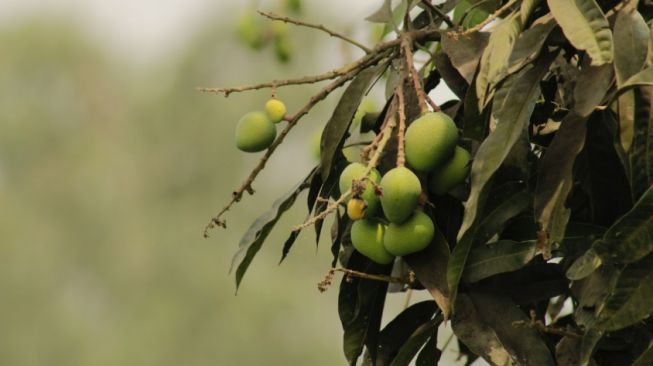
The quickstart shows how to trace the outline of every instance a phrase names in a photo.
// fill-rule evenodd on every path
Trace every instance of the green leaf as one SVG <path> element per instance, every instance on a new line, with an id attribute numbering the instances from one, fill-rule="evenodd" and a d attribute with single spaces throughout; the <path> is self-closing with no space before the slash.
<path id="1" fill-rule="evenodd" d="M 479 110 L 483 109 L 489 100 L 490 93 L 494 86 L 493 82 L 499 78 L 505 71 L 507 67 L 509 58 L 514 44 L 521 30 L 521 23 L 518 14 L 513 14 L 499 23 L 494 29 L 490 36 L 487 47 L 485 49 L 481 58 L 479 71 L 476 80 L 476 92 L 478 99 Z"/>
<path id="2" fill-rule="evenodd" d="M 489 34 L 484 32 L 475 32 L 468 35 L 455 35 L 445 32 L 442 36 L 442 43 L 443 51 L 448 55 L 451 62 L 465 80 L 470 86 L 484 50 L 488 44 Z"/>
<path id="3" fill-rule="evenodd" d="M 536 24 L 522 32 L 516 40 L 508 60 L 508 66 L 506 70 L 506 74 L 511 74 L 519 70 L 527 64 L 530 63 L 538 57 L 542 50 L 544 43 L 553 29 L 555 28 L 556 24 L 551 18 L 547 21 Z M 493 82 L 497 82 L 500 80 L 496 80 Z"/>
<path id="4" fill-rule="evenodd" d="M 586 251 L 583 255 L 576 259 L 566 272 L 566 277 L 571 280 L 579 280 L 584 278 L 588 276 L 602 264 L 600 257 L 591 249 Z"/>
<path id="5" fill-rule="evenodd" d="M 542 0 L 523 0 L 520 7 L 520 12 L 521 22 L 522 24 L 526 24 L 530 16 L 541 1 Z"/>
<path id="6" fill-rule="evenodd" d="M 468 259 L 463 278 L 466 282 L 473 283 L 499 273 L 510 272 L 518 269 L 526 265 L 535 257 L 537 247 L 535 241 L 522 242 L 522 243 L 509 240 L 500 240 L 500 241 L 486 245 L 479 246 L 472 249 Z"/>
<path id="7" fill-rule="evenodd" d="M 364 345 L 367 346 L 373 361 L 376 357 L 379 330 L 388 286 L 387 282 L 356 278 L 349 278 L 344 275 L 340 285 L 338 301 L 338 312 L 344 330 L 343 341 L 344 354 L 351 365 L 355 365 L 363 350 Z M 354 250 L 348 261 L 347 268 L 371 274 L 378 274 L 389 275 L 392 266 L 381 266 L 373 263 Z"/>
<path id="8" fill-rule="evenodd" d="M 579 75 L 577 83 L 573 93 L 576 104 L 574 108 L 563 120 L 559 129 L 540 162 L 534 202 L 534 210 L 539 226 L 548 236 L 543 248 L 545 255 L 549 255 L 552 246 L 560 243 L 563 238 L 570 211 L 564 206 L 572 186 L 572 171 L 576 158 L 581 151 L 585 142 L 587 117 L 601 101 L 605 96 L 612 80 L 612 69 L 608 65 L 584 68 Z"/>
<path id="9" fill-rule="evenodd" d="M 589 116 L 603 100 L 612 84 L 614 79 L 614 71 L 610 64 L 599 66 L 590 66 L 583 69 L 578 76 L 576 84 L 573 91 L 574 101 L 574 105 L 573 109 L 579 116 Z"/>
<path id="10" fill-rule="evenodd" d="M 375 12 L 364 19 L 368 21 L 375 23 L 388 23 L 393 21 L 392 10 L 392 0 L 384 0 L 380 8 L 375 11 Z"/>
<path id="11" fill-rule="evenodd" d="M 416 277 L 420 282 L 429 292 L 434 299 L 441 310 L 445 320 L 449 317 L 451 305 L 450 300 L 450 292 L 447 281 L 447 264 L 449 260 L 449 246 L 446 240 L 438 228 L 436 227 L 433 240 L 427 248 L 417 253 L 411 254 L 403 257 L 403 259 L 410 267 L 414 272 Z"/>
<path id="12" fill-rule="evenodd" d="M 251 262 L 262 246 L 265 240 L 279 219 L 294 203 L 299 194 L 310 186 L 310 182 L 318 169 L 314 169 L 307 177 L 287 193 L 275 201 L 270 209 L 258 217 L 243 236 L 239 244 L 239 248 L 232 260 L 230 272 L 236 267 L 236 288 L 240 285 L 241 281 Z"/>
<path id="13" fill-rule="evenodd" d="M 594 251 L 600 256 L 603 262 L 614 263 L 631 263 L 640 259 L 646 256 L 653 251 L 653 185 L 648 189 L 637 202 L 632 209 L 616 221 L 608 230 L 602 239 L 596 241 L 593 246 Z"/>
<path id="14" fill-rule="evenodd" d="M 440 52 L 435 55 L 434 60 L 437 71 L 438 71 L 448 87 L 457 97 L 461 99 L 465 97 L 465 94 L 468 88 L 468 83 L 453 65 L 450 60 L 450 59 L 446 53 Z"/>
<path id="15" fill-rule="evenodd" d="M 372 81 L 377 77 L 379 72 L 384 69 L 384 65 L 380 65 L 363 70 L 357 75 L 344 92 L 335 108 L 331 117 L 324 128 L 321 139 L 321 164 L 320 173 L 323 181 L 327 181 L 336 155 L 342 147 L 350 125 L 355 114 L 360 104 Z"/>
<path id="16" fill-rule="evenodd" d="M 399 350 L 396 356 L 393 360 L 390 366 L 408 366 L 412 360 L 417 354 L 422 347 L 437 329 L 438 325 L 442 322 L 442 318 L 440 317 L 437 319 L 432 320 L 427 323 L 422 325 L 413 332 L 410 337 Z"/>
<path id="17" fill-rule="evenodd" d="M 550 255 L 552 246 L 559 244 L 562 240 L 570 213 L 569 209 L 564 206 L 572 186 L 572 170 L 575 159 L 584 146 L 586 129 L 586 119 L 572 112 L 563 119 L 561 126 L 540 162 L 534 202 L 534 209 L 540 229 L 548 235 L 548 239 L 541 248 L 545 254 L 545 258 Z"/>
<path id="18" fill-rule="evenodd" d="M 412 305 L 404 310 L 382 329 L 379 335 L 379 344 L 376 362 L 376 366 L 388 365 L 396 356 L 398 352 L 406 342 L 410 339 L 412 334 L 419 328 L 430 321 L 438 308 L 434 301 L 423 301 Z"/>
<path id="19" fill-rule="evenodd" d="M 641 71 L 645 64 L 647 55 L 650 31 L 644 19 L 634 6 L 637 2 L 632 2 L 617 13 L 617 18 L 614 27 L 614 64 L 617 80 L 617 85 L 620 86 L 628 79 L 640 71 Z"/>
<path id="20" fill-rule="evenodd" d="M 612 291 L 602 307 L 596 327 L 603 330 L 612 331 L 624 328 L 638 322 L 643 319 L 647 318 L 653 311 L 653 278 L 653 255 L 649 255 L 640 261 L 627 266 L 622 270 Z"/>
<path id="21" fill-rule="evenodd" d="M 473 290 L 468 294 L 461 294 L 458 298 L 456 306 L 457 310 L 452 319 L 452 326 L 455 334 L 467 347 L 493 365 L 505 365 L 509 364 L 524 365 L 555 365 L 552 356 L 543 339 L 535 329 L 524 325 L 516 325 L 515 322 L 527 323 L 529 320 L 516 304 L 506 297 L 478 290 Z"/>
<path id="22" fill-rule="evenodd" d="M 487 203 L 483 214 L 484 218 L 480 222 L 474 241 L 478 244 L 484 244 L 493 237 L 502 231 L 508 221 L 526 209 L 532 201 L 532 195 L 528 190 L 524 182 L 512 181 L 508 181 L 493 188 Z"/>
<path id="23" fill-rule="evenodd" d="M 608 21 L 600 8 L 594 0 L 547 0 L 551 12 L 561 28 L 566 37 L 571 43 L 577 49 L 586 51 L 592 60 L 592 65 L 600 65 L 612 62 L 613 58 L 613 40 Z"/>
<path id="24" fill-rule="evenodd" d="M 541 95 L 539 82 L 547 71 L 552 58 L 548 57 L 538 62 L 534 67 L 525 69 L 518 74 L 512 75 L 516 80 L 511 86 L 508 97 L 512 102 L 501 109 L 500 115 L 496 116 L 498 121 L 497 127 L 481 144 L 474 158 L 471 170 L 471 191 L 468 199 L 465 204 L 465 212 L 463 222 L 459 231 L 457 244 L 454 248 L 447 268 L 447 278 L 451 295 L 451 300 L 454 304 L 457 290 L 475 234 L 478 223 L 482 218 L 478 217 L 483 210 L 488 191 L 488 184 L 526 128 L 537 99 Z"/>
<path id="25" fill-rule="evenodd" d="M 630 168 L 630 174 L 629 178 L 633 199 L 637 200 L 653 182 L 653 111 L 652 107 L 653 99 L 653 87 L 643 87 L 638 89 L 634 90 L 635 98 L 635 115 L 634 134 L 630 151 L 628 155 Z"/>
<path id="26" fill-rule="evenodd" d="M 643 352 L 638 357 L 633 363 L 631 366 L 648 366 L 652 364 L 653 364 L 653 344 L 650 344 L 648 348 Z"/>
<path id="27" fill-rule="evenodd" d="M 430 366 L 437 365 L 441 357 L 442 352 L 437 348 L 437 327 L 432 334 L 430 338 L 419 353 L 416 360 L 415 366 Z"/>
<path id="28" fill-rule="evenodd" d="M 613 98 L 633 88 L 640 86 L 653 86 L 653 67 L 648 67 L 634 75 L 628 79 L 619 87 L 618 91 Z"/>

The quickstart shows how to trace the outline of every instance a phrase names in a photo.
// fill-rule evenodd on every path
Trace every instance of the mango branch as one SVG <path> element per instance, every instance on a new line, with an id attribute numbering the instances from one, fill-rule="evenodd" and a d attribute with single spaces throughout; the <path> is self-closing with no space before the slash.
<path id="1" fill-rule="evenodd" d="M 208 87 L 197 87 L 198 91 L 207 93 L 222 94 L 227 98 L 231 93 L 270 88 L 275 89 L 282 86 L 311 84 L 344 76 L 353 70 L 357 70 L 364 65 L 367 65 L 381 54 L 385 54 L 386 50 L 397 47 L 401 42 L 401 38 L 391 40 L 377 44 L 370 52 L 363 57 L 353 62 L 339 68 L 321 74 L 289 79 L 277 80 L 256 84 L 233 87 L 224 87 L 220 88 Z M 429 28 L 403 33 L 409 35 L 414 40 L 430 37 L 434 37 L 439 41 L 441 30 L 437 29 L 427 29 Z"/>
<path id="2" fill-rule="evenodd" d="M 426 114 L 429 110 L 426 101 L 427 97 L 425 92 L 419 79 L 418 73 L 414 65 L 414 60 L 412 50 L 412 44 L 413 40 L 408 33 L 404 33 L 401 37 L 401 48 L 404 55 L 407 66 L 407 70 L 408 74 L 412 79 L 417 96 L 418 100 L 418 104 L 420 108 L 422 114 Z M 436 111 L 440 110 L 438 106 Z"/>
<path id="3" fill-rule="evenodd" d="M 386 127 L 379 133 L 383 136 L 379 141 L 378 146 L 369 162 L 368 163 L 363 174 L 363 180 L 368 179 L 368 175 L 376 166 L 386 145 L 389 140 L 396 123 L 394 116 L 395 108 L 390 108 L 386 116 Z M 342 193 L 340 197 L 319 214 L 312 217 L 302 224 L 296 226 L 291 230 L 295 231 L 299 231 L 316 223 L 326 218 L 330 214 L 338 209 L 339 205 L 344 203 L 354 192 L 350 189 L 343 193 Z M 359 186 L 356 184 L 352 184 L 352 187 Z"/>
<path id="4" fill-rule="evenodd" d="M 371 274 L 345 268 L 331 268 L 327 273 L 322 281 L 318 283 L 318 288 L 320 292 L 325 292 L 331 284 L 335 272 L 340 272 L 344 273 L 348 277 L 356 277 L 364 279 L 386 282 L 391 283 L 395 283 L 407 285 L 412 285 L 414 281 L 414 277 L 412 278 L 406 279 L 384 275 L 375 274 Z"/>
<path id="5" fill-rule="evenodd" d="M 234 204 L 242 199 L 244 192 L 253 193 L 252 184 L 258 175 L 264 168 L 267 162 L 276 149 L 283 141 L 286 136 L 302 117 L 308 113 L 316 104 L 325 98 L 333 91 L 355 77 L 361 71 L 356 68 L 329 84 L 318 93 L 311 97 L 304 107 L 288 118 L 288 123 L 268 149 L 247 178 L 240 186 L 237 190 L 232 193 L 232 197 L 228 204 L 216 215 L 209 221 L 204 230 L 204 237 L 208 237 L 208 231 L 216 226 L 226 228 L 226 222 L 221 218 Z M 370 63 L 360 66 L 360 68 L 369 67 L 377 63 L 387 55 L 385 53 L 378 54 L 372 59 Z"/>
<path id="6" fill-rule="evenodd" d="M 307 22 L 284 16 L 277 15 L 273 13 L 269 12 L 258 11 L 259 14 L 263 16 L 272 20 L 280 21 L 296 25 L 319 30 L 324 32 L 330 35 L 330 36 L 338 38 L 359 48 L 365 52 L 369 53 L 373 51 L 371 49 L 363 45 L 357 41 L 349 37 L 338 32 L 332 30 L 320 24 L 316 24 Z"/>
<path id="7" fill-rule="evenodd" d="M 461 33 L 462 36 L 470 34 L 474 32 L 478 32 L 501 15 L 512 6 L 517 3 L 517 0 L 511 0 L 498 9 L 486 19 L 482 22 L 473 27 L 466 30 Z"/>
<path id="8" fill-rule="evenodd" d="M 397 158 L 396 163 L 397 167 L 403 167 L 405 164 L 405 152 L 404 145 L 406 124 L 404 92 L 403 89 L 403 85 L 405 81 L 405 69 L 402 65 L 400 68 L 400 73 L 402 76 L 400 81 L 397 85 L 395 93 L 397 97 L 398 103 L 398 113 L 399 125 L 397 133 Z"/>

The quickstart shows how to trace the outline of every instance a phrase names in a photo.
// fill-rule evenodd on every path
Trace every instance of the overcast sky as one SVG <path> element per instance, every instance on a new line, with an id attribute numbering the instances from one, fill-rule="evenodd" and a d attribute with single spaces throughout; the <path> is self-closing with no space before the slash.
<path id="1" fill-rule="evenodd" d="M 1 0 L 0 5 L 0 27 L 5 27 L 16 21 L 31 16 L 65 16 L 76 21 L 110 47 L 117 47 L 125 51 L 137 50 L 142 62 L 172 50 L 190 35 L 207 19 L 213 19 L 217 16 L 229 21 L 251 2 L 259 9 L 273 9 L 280 1 L 206 0 Z M 381 4 L 381 0 L 364 0 L 360 1 L 332 0 L 327 2 L 318 0 L 303 0 L 307 12 L 306 17 L 317 22 L 321 16 L 341 23 L 333 26 L 352 24 L 361 17 L 371 13 Z M 347 12 L 338 11 L 346 6 Z"/>

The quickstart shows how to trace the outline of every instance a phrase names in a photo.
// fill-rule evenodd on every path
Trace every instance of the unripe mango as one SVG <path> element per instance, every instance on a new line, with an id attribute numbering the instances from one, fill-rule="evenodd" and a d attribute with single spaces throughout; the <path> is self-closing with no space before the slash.
<path id="1" fill-rule="evenodd" d="M 393 223 L 400 223 L 409 218 L 415 209 L 421 192 L 421 185 L 417 176 L 411 171 L 404 167 L 396 167 L 387 172 L 383 177 L 380 184 L 382 191 L 381 202 L 386 218 Z"/>
<path id="2" fill-rule="evenodd" d="M 254 111 L 246 114 L 239 120 L 236 129 L 235 137 L 236 141 L 236 146 L 241 150 L 247 152 L 256 152 L 264 150 L 270 146 L 276 137 L 276 127 L 262 111 Z"/>
<path id="3" fill-rule="evenodd" d="M 391 223 L 386 229 L 383 243 L 387 252 L 396 256 L 402 256 L 420 251 L 429 245 L 433 237 L 435 228 L 433 222 L 429 216 L 420 211 L 415 211 L 413 215 L 406 221 L 400 224 Z"/>
<path id="4" fill-rule="evenodd" d="M 365 190 L 358 196 L 363 199 L 367 205 L 364 217 L 368 218 L 373 216 L 377 209 L 379 204 L 379 199 L 376 194 L 374 184 L 377 184 L 381 178 L 379 173 L 376 169 L 372 169 L 369 175 L 371 181 L 367 180 L 365 182 Z M 360 163 L 351 163 L 342 172 L 339 179 L 339 187 L 341 194 L 345 192 L 351 188 L 353 180 L 359 180 L 364 177 L 366 166 Z"/>
<path id="5" fill-rule="evenodd" d="M 471 158 L 469 153 L 464 149 L 462 147 L 456 146 L 453 156 L 443 165 L 437 168 L 429 174 L 428 183 L 429 190 L 432 194 L 439 195 L 445 194 L 455 186 L 463 182 L 469 173 L 470 167 L 469 163 Z"/>
<path id="6" fill-rule="evenodd" d="M 351 240 L 354 247 L 357 251 L 379 264 L 388 264 L 393 262 L 394 256 L 388 253 L 385 248 L 383 243 L 385 230 L 385 225 L 373 220 L 360 220 L 353 223 L 351 230 Z"/>
<path id="7" fill-rule="evenodd" d="M 440 111 L 426 114 L 413 121 L 408 127 L 405 134 L 405 157 L 410 166 L 419 171 L 430 171 L 448 160 L 452 155 L 458 139 L 458 131 L 456 125 L 450 117 Z"/>
<path id="8" fill-rule="evenodd" d="M 267 116 L 273 123 L 277 123 L 283 120 L 286 113 L 286 107 L 284 103 L 277 99 L 274 98 L 267 101 L 265 105 L 265 112 Z"/>
<path id="9" fill-rule="evenodd" d="M 253 49 L 259 49 L 264 45 L 265 41 L 263 25 L 259 17 L 254 16 L 253 12 L 249 11 L 244 13 L 237 19 L 236 30 L 237 35 L 242 42 Z"/>

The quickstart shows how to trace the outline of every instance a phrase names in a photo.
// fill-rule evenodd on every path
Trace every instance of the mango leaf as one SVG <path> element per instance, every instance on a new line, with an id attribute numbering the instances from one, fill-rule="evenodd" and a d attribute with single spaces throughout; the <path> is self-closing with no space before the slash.
<path id="1" fill-rule="evenodd" d="M 449 317 L 451 305 L 450 300 L 450 291 L 447 282 L 447 264 L 449 260 L 449 246 L 446 240 L 438 228 L 436 228 L 433 240 L 427 248 L 417 253 L 411 254 L 403 257 L 403 259 L 410 267 L 414 272 L 416 277 L 420 282 L 429 292 L 434 299 L 441 310 L 446 321 Z"/>
<path id="2" fill-rule="evenodd" d="M 653 251 L 653 185 L 648 189 L 637 202 L 632 209 L 616 221 L 608 230 L 602 239 L 596 241 L 593 246 L 594 251 L 600 256 L 603 262 L 614 263 L 631 263 L 640 259 L 646 256 Z"/>
<path id="3" fill-rule="evenodd" d="M 419 353 L 415 362 L 415 366 L 430 366 L 437 365 L 441 357 L 442 352 L 437 348 L 437 327 L 433 332 L 430 338 Z"/>
<path id="4" fill-rule="evenodd" d="M 631 185 L 631 190 L 634 200 L 638 199 L 643 193 L 653 182 L 653 112 L 652 108 L 653 98 L 653 87 L 643 87 L 634 90 L 635 98 L 635 117 L 634 134 L 631 147 L 628 156 L 630 168 L 629 180 Z"/>
<path id="5" fill-rule="evenodd" d="M 653 67 L 647 67 L 641 71 L 631 77 L 624 82 L 619 88 L 617 92 L 613 97 L 613 98 L 633 88 L 640 86 L 653 86 Z"/>
<path id="6" fill-rule="evenodd" d="M 328 180 L 336 154 L 338 154 L 342 146 L 350 125 L 364 95 L 367 91 L 371 83 L 376 77 L 380 71 L 384 69 L 385 65 L 380 65 L 363 70 L 358 74 L 346 89 L 342 95 L 323 131 L 320 144 L 321 146 L 320 173 L 322 181 L 326 182 Z"/>
<path id="7" fill-rule="evenodd" d="M 406 342 L 410 339 L 412 334 L 423 325 L 427 323 L 432 319 L 438 308 L 434 301 L 423 301 L 412 305 L 404 310 L 382 329 L 379 335 L 379 344 L 376 361 L 376 366 L 389 365 L 396 356 L 398 352 Z"/>
<path id="8" fill-rule="evenodd" d="M 236 288 L 240 285 L 241 281 L 251 262 L 262 246 L 265 240 L 282 215 L 293 205 L 296 199 L 301 192 L 309 187 L 314 174 L 316 174 L 317 169 L 313 169 L 309 175 L 292 189 L 274 202 L 271 208 L 256 219 L 241 239 L 238 250 L 232 259 L 230 273 L 236 266 Z"/>
<path id="9" fill-rule="evenodd" d="M 443 33 L 442 38 L 442 45 L 444 52 L 448 55 L 451 62 L 465 80 L 471 85 L 475 73 L 481 58 L 481 56 L 488 43 L 489 38 L 489 34 L 484 32 L 475 32 L 468 35 L 456 35 L 448 33 Z"/>
<path id="10" fill-rule="evenodd" d="M 646 23 L 641 14 L 637 11 L 636 2 L 632 2 L 617 13 L 617 18 L 614 27 L 614 64 L 617 80 L 617 85 L 620 86 L 628 79 L 640 71 L 641 71 L 645 64 L 647 55 L 650 31 Z"/>
<path id="11" fill-rule="evenodd" d="M 372 14 L 365 18 L 367 21 L 375 23 L 387 23 L 393 21 L 392 10 L 392 0 L 384 0 L 380 8 L 378 9 Z"/>
<path id="12" fill-rule="evenodd" d="M 600 8 L 594 0 L 547 0 L 550 10 L 566 37 L 575 48 L 586 51 L 592 60 L 592 65 L 596 66 L 612 62 L 613 58 L 613 38 L 608 21 Z"/>
<path id="13" fill-rule="evenodd" d="M 530 28 L 521 33 L 516 40 L 508 60 L 508 67 L 505 74 L 511 74 L 519 70 L 527 64 L 533 61 L 540 53 L 547 38 L 556 25 L 552 18 L 542 23 L 535 24 Z M 498 83 L 498 80 L 493 81 Z"/>
<path id="14" fill-rule="evenodd" d="M 622 270 L 612 291 L 602 307 L 596 327 L 602 330 L 612 331 L 624 328 L 630 325 L 634 324 L 647 317 L 653 312 L 653 296 L 650 295 L 653 291 L 653 255 L 650 255 L 637 262 L 627 266 Z"/>
<path id="15" fill-rule="evenodd" d="M 523 182 L 513 181 L 508 181 L 493 188 L 485 209 L 483 214 L 484 218 L 480 222 L 474 239 L 477 244 L 485 244 L 490 239 L 501 232 L 509 220 L 525 210 L 532 201 L 532 196 Z"/>
<path id="16" fill-rule="evenodd" d="M 566 277 L 571 280 L 579 280 L 584 278 L 588 276 L 602 264 L 600 257 L 593 251 L 595 250 L 590 249 L 584 253 L 581 257 L 577 258 L 569 268 L 566 273 Z"/>
<path id="17" fill-rule="evenodd" d="M 438 331 L 437 330 L 438 325 L 442 322 L 442 317 L 430 321 L 422 325 L 413 332 L 410 337 L 399 350 L 396 356 L 393 360 L 390 366 L 408 366 L 412 360 L 427 341 L 433 337 L 433 333 Z"/>
<path id="18" fill-rule="evenodd" d="M 473 290 L 468 294 L 461 294 L 458 298 L 456 306 L 457 310 L 452 319 L 452 325 L 454 332 L 461 341 L 474 352 L 493 365 L 507 365 L 511 364 L 524 365 L 554 365 L 553 358 L 544 341 L 536 330 L 527 326 L 515 324 L 515 322 L 527 323 L 529 320 L 523 312 L 510 299 L 479 290 Z"/>
<path id="19" fill-rule="evenodd" d="M 526 128 L 537 99 L 541 95 L 539 82 L 547 71 L 552 60 L 551 57 L 545 57 L 532 68 L 527 68 L 511 77 L 517 78 L 508 94 L 512 102 L 501 109 L 501 115 L 497 116 L 498 123 L 496 128 L 481 144 L 474 158 L 471 170 L 471 191 L 468 199 L 465 204 L 465 212 L 463 222 L 459 231 L 457 244 L 454 248 L 448 264 L 447 279 L 451 293 L 451 300 L 454 305 L 457 290 L 475 234 L 479 219 L 479 214 L 483 211 L 488 191 L 488 184 Z"/>
<path id="20" fill-rule="evenodd" d="M 578 76 L 576 84 L 573 91 L 574 103 L 573 109 L 579 116 L 589 116 L 603 100 L 606 96 L 606 94 L 613 82 L 614 76 L 614 72 L 612 66 L 608 64 L 607 65 L 586 67 Z"/>
<path id="21" fill-rule="evenodd" d="M 572 297 L 576 300 L 577 304 L 574 311 L 574 321 L 581 327 L 588 329 L 594 329 L 598 314 L 598 310 L 602 305 L 614 287 L 619 272 L 614 266 L 608 265 L 603 265 L 586 277 L 581 280 L 572 282 L 571 289 Z"/>
<path id="22" fill-rule="evenodd" d="M 489 100 L 490 91 L 494 88 L 493 81 L 504 73 L 514 44 L 521 30 L 521 23 L 518 14 L 513 14 L 499 23 L 494 29 L 490 36 L 487 47 L 485 49 L 481 58 L 479 71 L 476 80 L 476 92 L 478 99 L 479 110 L 483 109 Z"/>
<path id="23" fill-rule="evenodd" d="M 513 271 L 519 269 L 527 264 L 535 257 L 537 247 L 535 241 L 522 242 L 522 243 L 509 240 L 500 240 L 497 242 L 473 248 L 469 256 L 463 277 L 466 282 L 473 283 L 496 274 Z"/>
<path id="24" fill-rule="evenodd" d="M 541 245 L 545 256 L 549 256 L 552 246 L 560 243 L 564 235 L 570 212 L 565 206 L 566 199 L 572 187 L 572 169 L 576 158 L 584 146 L 586 131 L 586 120 L 589 115 L 604 97 L 611 83 L 612 70 L 609 66 L 585 67 L 579 75 L 577 84 L 574 89 L 575 107 L 563 120 L 560 127 L 540 163 L 534 201 L 534 211 L 539 227 L 548 237 Z"/>
<path id="25" fill-rule="evenodd" d="M 468 85 L 467 81 L 463 78 L 452 64 L 447 54 L 442 52 L 436 54 L 434 58 L 436 68 L 446 83 L 449 88 L 458 98 L 463 99 L 465 95 Z"/>
<path id="26" fill-rule="evenodd" d="M 541 1 L 542 0 L 523 0 L 520 9 L 521 24 L 526 24 L 530 16 Z"/>
<path id="27" fill-rule="evenodd" d="M 653 344 L 652 344 L 643 352 L 638 357 L 633 363 L 631 366 L 648 366 L 652 364 L 653 364 Z"/>
<path id="28" fill-rule="evenodd" d="M 344 275 L 340 285 L 338 301 L 338 312 L 344 330 L 343 341 L 344 354 L 351 365 L 355 365 L 363 350 L 364 345 L 368 346 L 373 363 L 376 358 L 379 330 L 388 286 L 387 282 L 356 278 L 349 278 Z M 392 266 L 381 266 L 373 263 L 354 250 L 347 263 L 347 268 L 371 274 L 389 274 Z"/>

